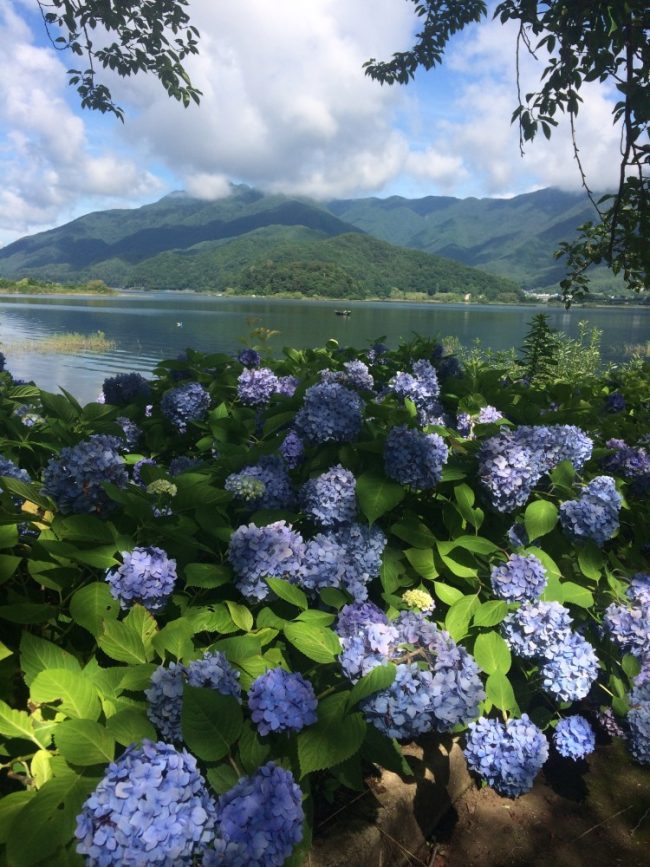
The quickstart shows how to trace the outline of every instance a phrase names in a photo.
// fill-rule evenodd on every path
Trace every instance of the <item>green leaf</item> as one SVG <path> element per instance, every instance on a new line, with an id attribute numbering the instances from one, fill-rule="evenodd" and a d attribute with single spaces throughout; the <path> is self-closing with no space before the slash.
<path id="1" fill-rule="evenodd" d="M 36 735 L 32 719 L 25 711 L 15 710 L 3 701 L 0 700 L 0 734 L 7 738 L 18 738 L 31 741 L 39 746 L 43 746 Z"/>
<path id="2" fill-rule="evenodd" d="M 312 625 L 294 622 L 286 625 L 284 629 L 284 633 L 288 641 L 302 653 L 313 661 L 325 664 L 334 662 L 341 649 L 339 638 L 332 630 Z"/>
<path id="3" fill-rule="evenodd" d="M 16 816 L 9 829 L 7 847 L 7 861 L 14 867 L 30 867 L 34 865 L 51 863 L 50 856 L 72 837 L 77 817 L 85 800 L 99 782 L 99 778 L 78 773 L 68 769 L 51 778 L 30 800 Z"/>
<path id="4" fill-rule="evenodd" d="M 214 633 L 226 634 L 236 632 L 238 628 L 231 618 L 227 608 L 223 603 L 213 605 L 200 607 L 188 607 L 185 611 L 183 616 L 190 622 L 195 633 L 204 631 Z"/>
<path id="5" fill-rule="evenodd" d="M 209 647 L 212 650 L 223 652 L 231 662 L 235 663 L 242 659 L 254 656 L 260 653 L 262 645 L 262 641 L 257 635 L 249 634 L 250 635 L 232 637 L 219 640 Z"/>
<path id="6" fill-rule="evenodd" d="M 102 632 L 97 639 L 98 646 L 112 659 L 123 662 L 136 664 L 149 662 L 154 654 L 146 651 L 142 637 L 135 627 L 131 626 L 124 621 L 108 620 L 103 622 Z"/>
<path id="7" fill-rule="evenodd" d="M 465 483 L 454 487 L 454 495 L 456 502 L 456 506 L 463 519 L 478 530 L 483 522 L 484 518 L 484 512 L 479 508 L 474 508 L 475 494 L 471 487 Z"/>
<path id="8" fill-rule="evenodd" d="M 421 522 L 411 518 L 407 520 L 393 524 L 390 528 L 390 531 L 399 538 L 416 548 L 433 548 L 436 543 L 436 538 L 430 531 L 426 525 Z"/>
<path id="9" fill-rule="evenodd" d="M 557 523 L 558 519 L 558 508 L 552 503 L 545 500 L 535 500 L 527 506 L 524 515 L 524 523 L 528 538 L 531 542 L 538 538 L 547 534 L 553 530 Z"/>
<path id="10" fill-rule="evenodd" d="M 194 632 L 192 624 L 185 618 L 179 618 L 166 624 L 152 639 L 153 646 L 160 657 L 164 659 L 166 651 L 170 653 L 178 660 L 191 656 L 195 650 L 192 640 Z"/>
<path id="11" fill-rule="evenodd" d="M 426 579 L 432 580 L 438 577 L 438 571 L 434 562 L 433 552 L 431 549 L 409 548 L 404 552 L 408 561 L 417 574 Z"/>
<path id="12" fill-rule="evenodd" d="M 49 500 L 40 493 L 40 485 L 33 483 L 27 483 L 16 478 L 3 476 L 5 477 L 1 477 L 0 486 L 3 490 L 7 490 L 12 493 L 25 500 L 39 506 L 45 510 L 49 510 L 52 506 L 51 500 Z"/>
<path id="13" fill-rule="evenodd" d="M 15 573 L 23 559 L 24 558 L 12 555 L 2 554 L 0 557 L 0 584 L 1 584 L 9 580 Z"/>
<path id="14" fill-rule="evenodd" d="M 207 589 L 213 589 L 228 583 L 232 581 L 232 571 L 226 566 L 210 564 L 193 563 L 186 566 L 184 570 L 185 580 L 186 585 L 196 587 Z"/>
<path id="15" fill-rule="evenodd" d="M 491 600 L 481 604 L 474 615 L 473 621 L 473 625 L 477 627 L 489 627 L 494 626 L 501 622 L 505 617 L 508 611 L 508 606 L 503 600 Z"/>
<path id="16" fill-rule="evenodd" d="M 13 654 L 13 651 L 8 648 L 4 643 L 0 641 L 0 661 L 4 660 Z"/>
<path id="17" fill-rule="evenodd" d="M 39 703 L 50 703 L 54 701 L 61 701 L 57 709 L 66 715 L 79 719 L 86 719 L 97 720 L 101 711 L 101 705 L 95 688 L 91 681 L 76 672 L 64 668 L 43 670 L 35 677 L 31 685 L 30 693 L 32 701 Z"/>
<path id="18" fill-rule="evenodd" d="M 621 667 L 631 682 L 639 673 L 641 669 L 641 663 L 638 658 L 627 652 L 623 657 L 621 663 Z"/>
<path id="19" fill-rule="evenodd" d="M 17 815 L 35 795 L 35 791 L 20 790 L 4 795 L 0 801 L 0 846 L 7 842 L 10 827 Z"/>
<path id="20" fill-rule="evenodd" d="M 352 689 L 348 701 L 348 710 L 352 709 L 353 707 L 365 698 L 374 693 L 389 688 L 395 679 L 397 669 L 395 665 L 391 664 L 377 666 L 373 669 L 356 683 Z"/>
<path id="21" fill-rule="evenodd" d="M 320 598 L 324 604 L 339 610 L 346 604 L 349 602 L 348 596 L 341 591 L 334 588 L 323 588 L 319 594 Z"/>
<path id="22" fill-rule="evenodd" d="M 578 547 L 578 564 L 581 571 L 584 576 L 596 582 L 600 580 L 601 575 L 604 564 L 603 554 L 593 542 L 589 541 L 587 543 Z"/>
<path id="23" fill-rule="evenodd" d="M 11 548 L 17 544 L 19 536 L 17 524 L 6 524 L 4 525 L 0 525 L 0 548 Z"/>
<path id="24" fill-rule="evenodd" d="M 182 725 L 183 737 L 190 751 L 204 761 L 216 761 L 228 754 L 231 746 L 238 738 L 242 730 L 243 716 L 241 706 L 234 697 L 221 694 L 210 688 L 191 687 L 186 685 L 184 689 L 182 713 Z"/>
<path id="25" fill-rule="evenodd" d="M 313 623 L 320 626 L 327 627 L 331 625 L 336 619 L 335 615 L 322 611 L 312 609 L 300 612 L 296 617 L 295 620 L 307 623 Z M 286 621 L 279 627 L 281 631 L 284 627 Z"/>
<path id="26" fill-rule="evenodd" d="M 297 737 L 298 758 L 300 766 L 301 778 L 312 772 L 332 767 L 345 760 L 358 751 L 365 737 L 366 725 L 360 712 L 341 716 L 342 703 L 340 694 L 321 701 L 318 708 L 318 722 L 302 730 Z"/>
<path id="27" fill-rule="evenodd" d="M 250 774 L 257 770 L 267 759 L 270 753 L 270 745 L 262 741 L 256 730 L 253 726 L 250 721 L 246 721 L 243 726 L 238 744 L 240 761 L 246 773 Z"/>
<path id="28" fill-rule="evenodd" d="M 441 555 L 448 555 L 449 552 L 459 547 L 470 552 L 485 555 L 489 555 L 499 550 L 497 545 L 485 537 L 468 535 L 464 535 L 446 542 L 440 541 L 436 544 Z"/>
<path id="29" fill-rule="evenodd" d="M 511 668 L 512 660 L 510 649 L 504 639 L 495 631 L 479 634 L 474 644 L 473 655 L 480 668 L 486 673 L 491 675 L 498 671 L 506 675 Z"/>
<path id="30" fill-rule="evenodd" d="M 437 596 L 443 603 L 451 606 L 460 599 L 463 598 L 463 593 L 456 588 L 440 581 L 434 581 L 434 589 Z"/>
<path id="31" fill-rule="evenodd" d="M 508 678 L 503 672 L 498 671 L 489 675 L 486 682 L 486 694 L 489 701 L 500 710 L 518 712 L 518 707 L 512 686 Z"/>
<path id="32" fill-rule="evenodd" d="M 462 548 L 454 550 L 450 553 L 444 553 L 439 550 L 440 559 L 453 575 L 464 578 L 475 578 L 478 573 L 478 565 L 471 552 Z"/>
<path id="33" fill-rule="evenodd" d="M 402 485 L 390 480 L 378 473 L 367 472 L 358 477 L 356 484 L 356 492 L 361 511 L 371 524 L 392 509 L 402 501 L 405 495 L 405 491 Z"/>
<path id="34" fill-rule="evenodd" d="M 114 538 L 111 526 L 103 520 L 91 515 L 79 515 L 67 516 L 57 515 L 51 525 L 52 531 L 61 539 L 86 543 L 93 542 L 106 545 L 114 544 Z"/>
<path id="35" fill-rule="evenodd" d="M 455 641 L 460 641 L 467 633 L 471 619 L 479 605 L 479 599 L 475 594 L 470 596 L 464 596 L 452 604 L 445 618 L 445 628 Z"/>
<path id="36" fill-rule="evenodd" d="M 113 620 L 118 617 L 120 609 L 119 603 L 111 594 L 108 585 L 104 582 L 95 582 L 79 589 L 73 595 L 70 601 L 70 615 L 74 621 L 96 637 L 101 633 L 103 620 Z"/>
<path id="37" fill-rule="evenodd" d="M 571 462 L 566 460 L 559 463 L 549 474 L 550 478 L 554 485 L 566 488 L 571 489 L 575 478 L 576 472 Z"/>
<path id="38" fill-rule="evenodd" d="M 414 776 L 413 772 L 405 757 L 399 744 L 395 739 L 389 738 L 382 733 L 373 725 L 368 725 L 362 748 L 362 754 L 367 760 L 403 777 L 410 778 Z"/>
<path id="39" fill-rule="evenodd" d="M 40 671 L 50 668 L 66 669 L 77 673 L 81 673 L 81 666 L 74 656 L 51 642 L 36 636 L 30 633 L 24 632 L 20 642 L 20 665 L 23 672 L 25 682 L 29 686 Z"/>
<path id="40" fill-rule="evenodd" d="M 16 602 L 15 604 L 0 606 L 0 619 L 19 624 L 34 624 L 46 621 L 55 616 L 57 610 L 51 606 L 44 604 L 24 602 Z"/>
<path id="41" fill-rule="evenodd" d="M 239 781 L 239 776 L 232 766 L 228 765 L 221 765 L 217 767 L 208 769 L 206 775 L 208 782 L 215 793 L 219 795 L 223 794 L 231 789 Z"/>
<path id="42" fill-rule="evenodd" d="M 125 709 L 108 718 L 106 724 L 107 730 L 117 742 L 123 746 L 128 746 L 132 743 L 139 743 L 145 738 L 153 741 L 157 740 L 156 730 L 146 716 L 144 712 L 140 712 L 134 709 Z"/>
<path id="43" fill-rule="evenodd" d="M 562 602 L 576 605 L 583 608 L 591 608 L 594 604 L 594 598 L 592 592 L 588 589 L 573 582 L 568 581 L 561 583 L 562 591 Z"/>
<path id="44" fill-rule="evenodd" d="M 270 588 L 275 594 L 279 598 L 303 610 L 308 609 L 308 601 L 305 593 L 295 585 L 282 579 L 270 577 L 266 579 Z"/>
<path id="45" fill-rule="evenodd" d="M 68 763 L 73 765 L 86 766 L 97 764 L 105 764 L 113 760 L 115 748 L 115 740 L 105 727 L 96 722 L 86 719 L 71 719 L 62 722 L 57 727 L 55 734 L 55 744 Z"/>

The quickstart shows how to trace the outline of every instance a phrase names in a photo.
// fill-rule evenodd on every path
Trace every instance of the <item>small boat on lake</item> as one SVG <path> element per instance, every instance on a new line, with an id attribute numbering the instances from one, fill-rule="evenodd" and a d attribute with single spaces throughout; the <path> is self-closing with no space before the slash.
<path id="1" fill-rule="evenodd" d="M 350 316 L 352 311 L 348 309 L 344 309 L 342 310 L 335 310 L 335 314 L 338 316 L 343 316 L 345 317 Z"/>

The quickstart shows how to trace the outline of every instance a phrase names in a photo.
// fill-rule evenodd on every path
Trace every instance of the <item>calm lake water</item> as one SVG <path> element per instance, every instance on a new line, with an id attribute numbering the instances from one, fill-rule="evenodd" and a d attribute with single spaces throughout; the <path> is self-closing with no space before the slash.
<path id="1" fill-rule="evenodd" d="M 341 345 L 365 348 L 382 335 L 391 346 L 416 334 L 428 337 L 455 336 L 466 346 L 478 338 L 485 345 L 499 350 L 519 346 L 533 314 L 542 310 L 548 313 L 551 326 L 576 337 L 581 319 L 603 330 L 602 353 L 605 360 L 622 360 L 624 344 L 644 343 L 650 339 L 650 309 L 564 309 L 522 306 L 439 305 L 391 302 L 344 302 L 353 313 L 348 318 L 334 315 L 343 303 L 204 296 L 179 292 L 133 293 L 105 298 L 69 296 L 43 297 L 0 296 L 0 342 L 7 357 L 7 367 L 16 378 L 34 380 L 41 388 L 56 392 L 61 385 L 83 402 L 95 400 L 105 377 L 126 371 L 150 372 L 161 359 L 172 358 L 188 347 L 207 352 L 236 353 L 246 342 L 252 328 L 261 326 L 281 332 L 270 344 L 278 354 L 283 346 L 310 347 L 321 345 L 329 338 L 336 338 Z M 70 355 L 11 351 L 11 343 L 32 339 L 38 341 L 60 332 L 92 333 L 101 331 L 117 345 L 111 352 Z"/>

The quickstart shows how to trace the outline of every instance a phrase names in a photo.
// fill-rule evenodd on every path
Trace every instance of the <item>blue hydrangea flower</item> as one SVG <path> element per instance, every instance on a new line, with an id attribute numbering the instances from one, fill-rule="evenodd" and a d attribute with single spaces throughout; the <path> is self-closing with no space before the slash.
<path id="1" fill-rule="evenodd" d="M 507 537 L 509 542 L 512 547 L 526 547 L 529 543 L 529 538 L 524 524 L 520 522 L 516 522 L 511 526 L 507 532 Z"/>
<path id="2" fill-rule="evenodd" d="M 300 494 L 300 500 L 304 513 L 320 526 L 327 528 L 349 523 L 355 520 L 357 512 L 356 489 L 356 480 L 354 474 L 339 464 L 331 468 L 326 472 L 306 482 L 302 487 Z"/>
<path id="3" fill-rule="evenodd" d="M 363 361 L 358 359 L 343 363 L 345 374 L 345 384 L 362 391 L 372 391 L 374 388 L 374 379 L 367 366 Z"/>
<path id="4" fill-rule="evenodd" d="M 419 735 L 430 731 L 433 727 L 432 698 L 432 685 L 433 677 L 431 671 L 422 669 L 415 663 L 397 665 L 396 676 L 390 687 L 375 693 L 360 703 L 360 708 L 366 720 L 388 737 L 400 739 L 411 739 Z"/>
<path id="5" fill-rule="evenodd" d="M 125 406 L 140 400 L 144 401 L 150 397 L 151 389 L 146 379 L 140 373 L 120 373 L 113 377 L 105 379 L 102 388 L 103 395 L 106 403 L 116 406 Z"/>
<path id="6" fill-rule="evenodd" d="M 650 653 L 650 605 L 625 605 L 612 603 L 607 607 L 603 620 L 603 626 L 610 639 L 624 651 L 641 658 Z"/>
<path id="7" fill-rule="evenodd" d="M 240 592 L 250 601 L 261 601 L 269 598 L 270 590 L 264 578 L 275 577 L 296 581 L 299 577 L 305 551 L 305 545 L 301 535 L 283 521 L 279 521 L 260 528 L 254 524 L 243 525 L 236 529 L 231 537 L 228 552 L 228 557 L 238 577 L 235 583 Z"/>
<path id="8" fill-rule="evenodd" d="M 650 573 L 636 573 L 630 580 L 630 584 L 626 591 L 628 597 L 637 604 L 650 607 Z"/>
<path id="9" fill-rule="evenodd" d="M 172 476 L 176 476 L 186 472 L 188 472 L 201 465 L 201 461 L 197 458 L 182 455 L 174 458 L 170 461 L 169 467 L 169 471 Z"/>
<path id="10" fill-rule="evenodd" d="M 299 436 L 295 431 L 291 430 L 287 434 L 279 448 L 280 453 L 289 468 L 294 469 L 300 465 L 303 459 L 304 453 L 304 446 L 302 441 Z"/>
<path id="11" fill-rule="evenodd" d="M 572 632 L 571 635 L 553 649 L 553 656 L 547 660 L 541 669 L 542 683 L 543 689 L 556 697 L 559 701 L 575 701 L 586 697 L 591 687 L 598 675 L 598 660 L 593 647 L 580 635 Z"/>
<path id="12" fill-rule="evenodd" d="M 499 793 L 511 797 L 518 797 L 531 789 L 536 776 L 548 757 L 548 743 L 545 736 L 537 726 L 533 724 L 527 714 L 523 714 L 521 719 L 510 719 L 504 724 L 497 720 L 482 717 L 474 723 L 470 723 L 466 746 L 464 751 L 469 767 Z"/>
<path id="13" fill-rule="evenodd" d="M 650 765 L 650 701 L 644 701 L 630 709 L 626 717 L 629 731 L 629 738 L 628 743 L 631 754 L 638 763 L 645 765 Z"/>
<path id="14" fill-rule="evenodd" d="M 151 686 L 144 691 L 148 702 L 147 715 L 156 728 L 160 736 L 172 741 L 182 741 L 181 718 L 184 683 L 198 687 L 208 687 L 216 690 L 223 695 L 229 695 L 241 700 L 241 689 L 238 682 L 240 674 L 229 662 L 223 653 L 206 651 L 202 658 L 191 661 L 188 665 L 172 662 L 167 666 L 161 665 L 151 675 Z"/>
<path id="15" fill-rule="evenodd" d="M 317 535 L 307 542 L 299 580 L 300 585 L 307 590 L 317 591 L 325 587 L 344 589 L 358 602 L 364 601 L 368 594 L 367 586 L 371 580 L 379 575 L 381 564 L 381 556 L 387 539 L 379 528 L 352 524 Z"/>
<path id="16" fill-rule="evenodd" d="M 540 560 L 534 555 L 523 556 L 516 554 L 510 554 L 506 563 L 493 567 L 491 571 L 491 584 L 496 597 L 510 601 L 534 600 L 542 594 L 546 586 L 546 576 L 544 568 Z"/>
<path id="17" fill-rule="evenodd" d="M 218 836 L 214 843 L 214 849 L 207 850 L 203 859 L 203 867 L 282 867 L 297 844 L 301 842 L 303 835 L 304 812 L 302 806 L 302 793 L 290 772 L 269 762 L 250 777 L 244 777 L 231 789 L 219 798 L 217 805 Z"/>
<path id="18" fill-rule="evenodd" d="M 578 760 L 592 753 L 595 749 L 595 734 L 590 724 L 582 715 L 571 715 L 560 720 L 553 735 L 553 741 L 557 750 L 563 757 Z"/>
<path id="19" fill-rule="evenodd" d="M 358 634 L 347 637 L 341 637 L 342 652 L 338 658 L 343 672 L 350 682 L 354 683 L 376 667 L 392 661 L 400 641 L 400 634 L 396 627 L 388 623 L 374 622 L 369 622 L 362 625 Z"/>
<path id="20" fill-rule="evenodd" d="M 245 504 L 252 511 L 258 509 L 283 509 L 292 507 L 295 497 L 285 462 L 279 456 L 262 456 L 256 465 L 247 466 L 238 472 L 228 476 L 225 481 L 224 488 Z M 251 486 L 251 482 L 257 482 Z"/>
<path id="21" fill-rule="evenodd" d="M 643 494 L 650 490 L 650 456 L 645 447 L 635 447 L 627 445 L 622 439 L 611 439 L 606 442 L 607 447 L 614 450 L 612 454 L 602 459 L 602 466 L 606 471 L 620 476 L 630 483 L 630 490 L 636 494 Z"/>
<path id="22" fill-rule="evenodd" d="M 240 351 L 238 355 L 238 359 L 241 364 L 248 368 L 257 368 L 261 363 L 261 357 L 258 352 L 251 348 L 245 348 Z"/>
<path id="23" fill-rule="evenodd" d="M 546 472 L 552 469 L 564 460 L 569 460 L 575 469 L 581 469 L 592 454 L 593 442 L 589 436 L 576 426 L 570 425 L 559 425 L 543 426 L 520 426 L 514 433 L 515 440 L 520 445 L 536 453 L 536 459 Z"/>
<path id="24" fill-rule="evenodd" d="M 471 415 L 466 412 L 459 412 L 456 417 L 456 429 L 461 436 L 467 438 L 472 437 L 473 427 L 473 423 Z"/>
<path id="25" fill-rule="evenodd" d="M 494 423 L 504 418 L 503 414 L 495 407 L 491 405 L 487 405 L 480 408 L 476 421 L 478 424 L 487 424 Z"/>
<path id="26" fill-rule="evenodd" d="M 410 486 L 418 490 L 429 490 L 435 487 L 442 478 L 443 467 L 448 457 L 448 449 L 442 437 L 434 433 L 428 434 L 402 426 L 391 428 L 385 443 L 384 454 L 384 466 L 387 475 L 401 484 Z"/>
<path id="27" fill-rule="evenodd" d="M 356 439 L 361 429 L 362 421 L 363 402 L 357 393 L 337 383 L 319 383 L 307 389 L 304 396 L 303 404 L 295 418 L 297 432 L 309 443 L 348 442 Z"/>
<path id="28" fill-rule="evenodd" d="M 363 627 L 372 623 L 381 623 L 387 625 L 388 621 L 386 615 L 378 606 L 371 602 L 367 601 L 366 602 L 346 604 L 340 611 L 336 620 L 335 630 L 341 638 L 349 638 L 358 634 Z"/>
<path id="29" fill-rule="evenodd" d="M 345 550 L 333 532 L 318 534 L 306 542 L 304 556 L 299 579 L 300 586 L 305 590 L 317 592 L 326 587 L 340 589 L 345 573 L 345 562 L 346 554 Z"/>
<path id="30" fill-rule="evenodd" d="M 443 408 L 439 402 L 440 387 L 436 370 L 427 359 L 420 359 L 412 365 L 412 374 L 404 372 L 398 372 L 389 382 L 388 387 L 400 400 L 409 399 L 414 403 L 417 410 L 417 417 L 420 425 L 436 423 L 443 412 Z"/>
<path id="31" fill-rule="evenodd" d="M 246 369 L 239 375 L 237 383 L 237 397 L 244 406 L 263 407 L 269 403 L 271 398 L 278 388 L 278 377 L 268 368 L 259 368 L 257 369 Z"/>
<path id="32" fill-rule="evenodd" d="M 572 619 L 568 610 L 558 602 L 534 601 L 536 602 L 524 602 L 517 611 L 509 613 L 502 622 L 501 627 L 503 636 L 514 653 L 521 657 L 530 659 L 551 657 L 556 646 L 568 639 L 571 633 Z"/>
<path id="33" fill-rule="evenodd" d="M 299 380 L 296 376 L 288 375 L 286 376 L 282 376 L 278 378 L 276 393 L 279 395 L 289 398 L 293 397 L 299 385 Z"/>
<path id="34" fill-rule="evenodd" d="M 115 422 L 123 429 L 122 446 L 122 450 L 129 452 L 135 449 L 142 434 L 142 431 L 136 423 L 125 417 L 118 417 Z"/>
<path id="35" fill-rule="evenodd" d="M 479 452 L 479 476 L 481 483 L 490 496 L 492 506 L 499 512 L 509 512 L 524 505 L 528 500 L 535 486 L 544 472 L 544 466 L 538 454 L 518 444 L 510 432 L 503 431 L 498 435 L 484 441 Z"/>
<path id="36" fill-rule="evenodd" d="M 609 413 L 618 413 L 623 412 L 626 408 L 626 402 L 623 394 L 615 391 L 606 396 L 605 403 L 605 410 Z"/>
<path id="37" fill-rule="evenodd" d="M 58 457 L 50 459 L 43 473 L 43 493 L 53 498 L 62 514 L 89 513 L 104 515 L 116 507 L 102 487 L 103 483 L 108 482 L 119 487 L 125 487 L 128 482 L 128 474 L 123 458 L 119 455 L 120 440 L 115 437 L 97 434 L 90 437 L 74 446 L 62 448 Z"/>
<path id="38" fill-rule="evenodd" d="M 132 468 L 132 479 L 133 483 L 143 488 L 147 486 L 148 483 L 142 478 L 142 469 L 146 466 L 158 466 L 157 462 L 151 458 L 143 458 L 134 464 Z"/>
<path id="39" fill-rule="evenodd" d="M 163 414 L 177 429 L 181 433 L 185 433 L 190 422 L 203 421 L 210 407 L 210 395 L 198 382 L 190 382 L 167 391 L 164 395 L 161 402 L 161 410 Z"/>
<path id="40" fill-rule="evenodd" d="M 298 672 L 291 673 L 279 667 L 270 670 L 261 675 L 252 683 L 248 695 L 248 704 L 252 719 L 261 735 L 266 735 L 272 732 L 299 731 L 306 726 L 314 723 L 317 719 L 316 711 L 318 702 L 311 683 Z"/>
<path id="41" fill-rule="evenodd" d="M 135 547 L 132 552 L 122 552 L 123 565 L 107 572 L 106 579 L 113 597 L 120 601 L 121 609 L 128 609 L 138 602 L 153 613 L 163 609 L 169 596 L 173 591 L 177 577 L 175 560 L 169 559 L 163 549 L 152 547 Z"/>
<path id="42" fill-rule="evenodd" d="M 598 476 L 585 486 L 579 499 L 564 502 L 560 507 L 560 523 L 569 536 L 576 540 L 591 540 L 600 546 L 613 537 L 619 526 L 619 512 L 623 499 L 616 489 L 614 479 L 607 476 Z"/>
<path id="43" fill-rule="evenodd" d="M 28 483 L 32 480 L 31 479 L 27 471 L 19 467 L 11 460 L 0 454 L 0 476 L 10 477 Z M 2 493 L 2 489 L 0 486 L 0 493 Z"/>
<path id="44" fill-rule="evenodd" d="M 190 867 L 214 837 L 216 816 L 214 803 L 208 794 L 204 780 L 197 768 L 196 760 L 185 750 L 177 750 L 169 744 L 144 740 L 141 746 L 130 746 L 118 760 L 109 764 L 102 780 L 84 803 L 76 825 L 77 852 L 86 857 L 87 867 L 122 867 L 126 865 L 186 865 Z"/>

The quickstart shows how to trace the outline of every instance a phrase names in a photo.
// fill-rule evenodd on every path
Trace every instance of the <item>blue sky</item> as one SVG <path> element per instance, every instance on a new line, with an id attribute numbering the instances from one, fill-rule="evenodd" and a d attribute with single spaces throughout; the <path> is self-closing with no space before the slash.
<path id="1" fill-rule="evenodd" d="M 517 130 L 509 124 L 515 100 L 514 31 L 488 19 L 453 38 L 443 67 L 418 76 L 408 87 L 381 87 L 364 76 L 361 64 L 370 57 L 386 58 L 409 45 L 417 23 L 409 0 L 248 0 L 191 0 L 190 14 L 201 32 L 200 53 L 187 64 L 194 83 L 204 94 L 200 107 L 182 108 L 151 78 L 107 79 L 118 102 L 126 109 L 126 122 L 80 110 L 75 92 L 67 86 L 66 70 L 76 59 L 49 46 L 34 0 L 3 0 L 0 9 L 0 171 L 0 244 L 63 223 L 88 211 L 141 205 L 179 188 L 206 199 L 227 195 L 229 180 L 248 183 L 264 190 L 326 198 L 378 195 L 509 196 L 552 185 L 576 189 L 580 184 L 566 127 L 556 130 L 550 142 L 540 141 L 529 146 L 524 160 L 519 156 Z M 611 124 L 612 92 L 596 84 L 585 91 L 577 130 L 588 173 L 597 189 L 615 182 L 618 138 Z M 529 57 L 522 58 L 523 90 L 532 90 L 541 68 Z"/>

